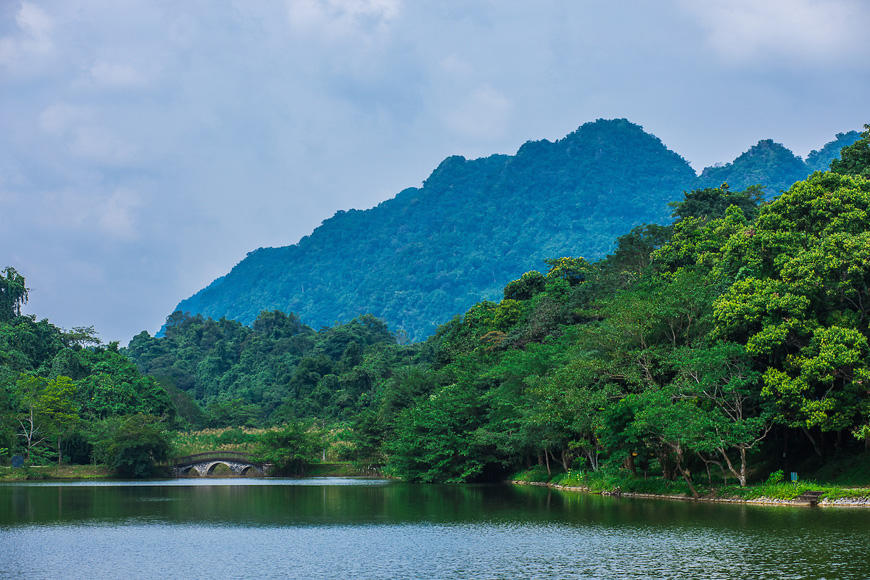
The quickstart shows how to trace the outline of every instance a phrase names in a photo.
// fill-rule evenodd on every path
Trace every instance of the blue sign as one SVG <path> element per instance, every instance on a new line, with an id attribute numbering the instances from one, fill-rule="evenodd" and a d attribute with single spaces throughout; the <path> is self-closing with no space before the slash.
<path id="1" fill-rule="evenodd" d="M 12 457 L 12 467 L 15 468 L 22 468 L 24 465 L 24 460 L 23 456 L 19 455 L 16 455 Z"/>

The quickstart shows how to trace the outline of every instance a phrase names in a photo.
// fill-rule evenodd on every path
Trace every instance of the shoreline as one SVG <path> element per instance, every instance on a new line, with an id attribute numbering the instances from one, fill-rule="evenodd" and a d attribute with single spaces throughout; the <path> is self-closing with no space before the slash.
<path id="1" fill-rule="evenodd" d="M 781 499 L 764 497 L 748 499 L 736 497 L 715 497 L 703 496 L 696 498 L 684 495 L 672 495 L 614 491 L 595 491 L 585 486 L 566 486 L 548 482 L 513 480 L 507 480 L 511 485 L 525 485 L 592 494 L 623 498 L 642 499 L 659 499 L 677 501 L 694 501 L 712 503 L 735 503 L 753 505 L 797 507 L 843 507 L 870 508 L 870 496 L 855 498 L 839 498 L 831 500 L 824 498 L 814 504 L 808 501 L 799 499 Z"/>

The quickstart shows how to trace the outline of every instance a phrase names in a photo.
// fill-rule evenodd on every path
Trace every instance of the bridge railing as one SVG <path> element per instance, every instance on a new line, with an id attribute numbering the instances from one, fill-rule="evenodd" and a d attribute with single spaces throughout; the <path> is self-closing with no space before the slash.
<path id="1" fill-rule="evenodd" d="M 177 466 L 212 460 L 227 460 L 253 463 L 259 463 L 254 460 L 254 455 L 245 452 L 231 451 L 210 451 L 171 459 L 169 464 Z"/>

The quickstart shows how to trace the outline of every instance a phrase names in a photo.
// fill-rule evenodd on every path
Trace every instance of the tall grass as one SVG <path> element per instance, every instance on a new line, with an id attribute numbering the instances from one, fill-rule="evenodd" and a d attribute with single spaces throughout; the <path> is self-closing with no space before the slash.
<path id="1" fill-rule="evenodd" d="M 217 429 L 207 429 L 199 431 L 177 432 L 172 434 L 171 440 L 172 454 L 177 457 L 212 451 L 235 451 L 252 453 L 258 450 L 260 438 L 266 431 L 265 429 L 231 428 L 221 428 Z"/>

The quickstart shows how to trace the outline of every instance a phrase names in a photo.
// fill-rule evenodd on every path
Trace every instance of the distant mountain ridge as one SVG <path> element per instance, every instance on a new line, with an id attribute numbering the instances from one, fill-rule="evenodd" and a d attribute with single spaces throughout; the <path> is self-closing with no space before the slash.
<path id="1" fill-rule="evenodd" d="M 758 184 L 763 186 L 768 199 L 787 189 L 794 183 L 805 178 L 814 171 L 827 170 L 832 160 L 839 157 L 839 152 L 842 147 L 850 145 L 859 139 L 860 135 L 856 130 L 845 134 L 837 134 L 835 140 L 828 143 L 820 150 L 815 150 L 810 153 L 805 161 L 782 145 L 769 139 L 760 141 L 732 162 L 722 166 L 704 168 L 695 187 L 716 187 L 727 182 L 732 190 L 737 191 Z"/>
<path id="2" fill-rule="evenodd" d="M 670 222 L 669 202 L 681 199 L 684 191 L 728 182 L 733 189 L 742 189 L 746 180 L 783 189 L 812 172 L 813 168 L 782 146 L 764 140 L 729 165 L 705 169 L 699 178 L 683 157 L 668 149 L 659 139 L 624 119 L 589 122 L 559 141 L 527 141 L 515 155 L 498 155 L 472 160 L 457 156 L 445 158 L 420 188 L 410 188 L 369 210 L 339 211 L 295 245 L 255 250 L 224 276 L 179 304 L 176 310 L 218 318 L 225 317 L 250 324 L 263 309 L 293 312 L 311 326 L 327 326 L 368 312 L 384 319 L 392 329 L 403 330 L 412 341 L 425 338 L 439 325 L 482 299 L 499 300 L 504 286 L 527 271 L 542 268 L 544 259 L 565 256 L 581 256 L 594 261 L 611 251 L 615 239 L 639 224 Z M 810 155 L 815 166 L 858 138 L 858 132 L 837 136 L 842 145 L 832 145 Z"/>

